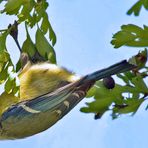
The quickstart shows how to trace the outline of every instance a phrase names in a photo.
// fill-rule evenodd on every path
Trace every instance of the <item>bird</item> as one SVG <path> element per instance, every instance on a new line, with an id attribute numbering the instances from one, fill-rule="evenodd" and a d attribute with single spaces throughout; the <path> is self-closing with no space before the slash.
<path id="1" fill-rule="evenodd" d="M 15 139 L 19 139 L 29 137 L 44 131 L 52 126 L 74 108 L 86 95 L 90 88 L 94 86 L 95 82 L 99 80 L 110 76 L 116 74 L 125 72 L 134 69 L 136 66 L 130 63 L 125 60 L 108 67 L 86 75 L 81 77 L 78 76 L 74 73 L 70 71 L 65 68 L 59 66 L 48 62 L 39 62 L 34 64 L 29 61 L 27 61 L 19 75 L 20 85 L 20 97 L 16 97 L 13 95 L 5 92 L 1 94 L 0 99 L 0 140 Z"/>

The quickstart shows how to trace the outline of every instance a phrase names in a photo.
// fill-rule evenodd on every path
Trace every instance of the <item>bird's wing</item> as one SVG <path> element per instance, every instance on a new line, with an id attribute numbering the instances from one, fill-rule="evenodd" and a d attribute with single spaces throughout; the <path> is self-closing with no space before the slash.
<path id="1" fill-rule="evenodd" d="M 30 136 L 36 134 L 45 130 L 50 127 L 54 124 L 65 115 L 78 103 L 85 97 L 86 93 L 90 87 L 95 83 L 93 82 L 88 82 L 84 84 L 80 83 L 81 81 L 80 79 L 79 81 L 67 85 L 51 93 L 43 95 L 34 99 L 22 102 L 10 107 L 9 109 L 4 112 L 1 118 L 1 122 L 0 139 L 11 139 L 22 138 Z"/>
<path id="2" fill-rule="evenodd" d="M 2 114 L 0 122 L 1 123 L 0 136 L 1 139 L 5 139 L 22 138 L 30 136 L 36 134 L 45 130 L 50 127 L 54 124 L 65 115 L 78 103 L 85 97 L 86 93 L 89 89 L 95 82 L 95 81 L 106 77 L 111 75 L 133 69 L 135 66 L 125 61 L 120 62 L 102 70 L 100 70 L 91 74 L 87 75 L 79 80 L 75 82 L 71 83 L 56 90 L 54 92 L 43 95 L 31 100 L 26 101 L 16 104 L 8 109 Z"/>

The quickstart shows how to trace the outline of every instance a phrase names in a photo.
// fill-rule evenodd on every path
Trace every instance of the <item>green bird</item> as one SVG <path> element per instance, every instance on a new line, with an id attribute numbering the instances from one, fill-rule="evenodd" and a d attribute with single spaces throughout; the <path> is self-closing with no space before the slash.
<path id="1" fill-rule="evenodd" d="M 0 96 L 0 139 L 18 139 L 23 138 L 34 135 L 43 131 L 47 129 L 53 125 L 69 112 L 73 108 L 85 97 L 89 89 L 93 86 L 96 81 L 109 76 L 119 73 L 125 72 L 133 69 L 135 66 L 131 64 L 124 60 L 107 68 L 100 70 L 82 77 L 78 77 L 73 73 L 64 68 L 62 68 L 56 65 L 48 63 L 49 62 L 44 62 L 33 64 L 30 62 L 27 63 L 22 70 L 19 75 L 20 83 L 20 96 L 19 98 L 5 92 Z"/>

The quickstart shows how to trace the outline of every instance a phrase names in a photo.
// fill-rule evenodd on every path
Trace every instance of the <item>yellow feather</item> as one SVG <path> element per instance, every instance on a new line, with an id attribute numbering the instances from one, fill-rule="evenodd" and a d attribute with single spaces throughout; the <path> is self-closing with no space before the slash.
<path id="1" fill-rule="evenodd" d="M 20 98 L 15 97 L 11 94 L 7 94 L 5 91 L 0 97 L 0 115 L 9 107 L 12 105 L 22 101 L 29 100 L 39 96 L 53 91 L 60 87 L 62 82 L 73 82 L 79 79 L 80 78 L 74 75 L 74 74 L 63 68 L 59 67 L 56 65 L 48 63 L 40 63 L 33 65 L 32 66 L 30 62 L 28 62 L 19 75 L 20 83 Z"/>
<path id="2" fill-rule="evenodd" d="M 19 102 L 19 98 L 16 97 L 12 94 L 8 94 L 5 92 L 1 94 L 0 99 L 0 115 L 9 107 L 14 104 L 18 102 Z"/>

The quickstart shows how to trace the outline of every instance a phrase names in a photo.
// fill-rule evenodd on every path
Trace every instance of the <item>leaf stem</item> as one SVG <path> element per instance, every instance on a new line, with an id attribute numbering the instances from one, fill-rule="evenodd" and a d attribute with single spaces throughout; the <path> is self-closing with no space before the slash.
<path id="1" fill-rule="evenodd" d="M 20 52 L 21 54 L 22 52 L 22 50 L 19 43 L 17 39 L 14 39 L 15 42 Z"/>

